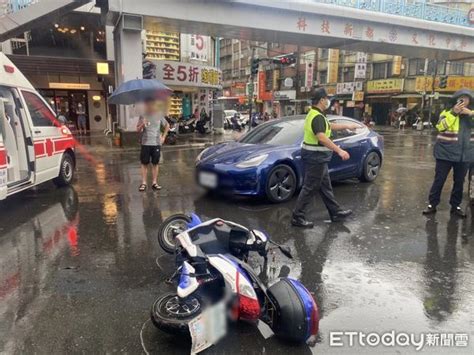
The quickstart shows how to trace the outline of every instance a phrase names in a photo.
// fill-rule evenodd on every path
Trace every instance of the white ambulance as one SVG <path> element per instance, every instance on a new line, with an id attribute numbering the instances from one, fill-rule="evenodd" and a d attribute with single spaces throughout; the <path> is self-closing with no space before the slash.
<path id="1" fill-rule="evenodd" d="M 0 201 L 13 194 L 52 179 L 56 185 L 61 186 L 69 185 L 73 181 L 75 162 L 74 139 L 69 129 L 58 122 L 55 114 L 48 104 L 36 91 L 26 78 L 4 54 L 0 52 Z"/>

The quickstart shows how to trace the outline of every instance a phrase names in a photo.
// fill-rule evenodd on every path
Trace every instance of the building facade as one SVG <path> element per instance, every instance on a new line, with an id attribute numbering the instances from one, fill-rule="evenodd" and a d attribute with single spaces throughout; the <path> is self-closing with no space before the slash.
<path id="1" fill-rule="evenodd" d="M 107 31 L 105 26 L 101 24 L 100 14 L 96 11 L 87 11 L 81 8 L 59 18 L 49 19 L 27 32 L 20 38 L 14 38 L 2 43 L 2 49 L 42 95 L 56 112 L 64 114 L 69 121 L 76 123 L 79 109 L 85 110 L 87 118 L 87 128 L 92 131 L 102 131 L 110 126 L 111 117 L 107 102 L 110 87 L 114 86 L 114 70 L 113 53 L 110 49 L 111 41 L 107 42 Z"/>
<path id="2" fill-rule="evenodd" d="M 160 31 L 160 29 L 152 24 L 146 24 L 142 35 L 144 59 L 143 78 L 156 78 L 160 80 L 174 91 L 169 103 L 168 115 L 175 118 L 188 118 L 193 115 L 198 116 L 203 112 L 210 115 L 212 108 L 212 103 L 221 87 L 221 70 L 217 67 L 216 54 L 216 40 L 212 37 L 193 34 L 184 34 Z"/>
<path id="3" fill-rule="evenodd" d="M 249 92 L 252 49 L 256 47 L 255 57 L 261 59 L 259 70 L 254 79 L 254 92 L 253 99 L 259 112 L 275 112 L 279 116 L 304 113 L 310 103 L 310 91 L 315 86 L 324 87 L 336 103 L 333 108 L 333 113 L 361 119 L 364 112 L 370 114 L 377 124 L 389 124 L 390 112 L 404 106 L 414 114 L 419 113 L 426 119 L 437 116 L 449 102 L 449 97 L 456 91 L 462 88 L 474 89 L 474 64 L 454 61 L 450 62 L 430 60 L 423 58 L 405 58 L 398 56 L 347 51 L 336 49 L 306 47 L 273 43 L 263 43 L 225 39 L 220 39 L 221 68 L 223 75 L 223 96 L 229 104 L 227 108 L 246 110 L 250 97 Z M 263 59 L 277 58 L 293 52 L 297 58 L 295 65 L 285 66 L 279 65 Z M 446 82 L 445 87 L 439 87 L 442 81 Z"/>

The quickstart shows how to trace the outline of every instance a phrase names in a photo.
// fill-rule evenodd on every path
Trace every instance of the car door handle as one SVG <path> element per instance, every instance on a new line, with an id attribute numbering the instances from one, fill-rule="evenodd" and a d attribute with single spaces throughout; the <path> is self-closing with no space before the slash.
<path id="1" fill-rule="evenodd" d="M 37 130 L 33 132 L 36 134 L 39 134 L 43 132 L 41 130 Z"/>

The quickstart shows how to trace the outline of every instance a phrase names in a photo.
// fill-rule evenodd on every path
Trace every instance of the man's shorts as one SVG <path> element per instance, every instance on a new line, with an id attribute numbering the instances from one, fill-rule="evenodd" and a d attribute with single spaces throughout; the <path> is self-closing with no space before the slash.
<path id="1" fill-rule="evenodd" d="M 140 158 L 141 164 L 146 165 L 150 163 L 154 165 L 158 165 L 160 160 L 160 155 L 161 148 L 159 145 L 155 146 L 152 146 L 142 145 L 141 148 Z"/>

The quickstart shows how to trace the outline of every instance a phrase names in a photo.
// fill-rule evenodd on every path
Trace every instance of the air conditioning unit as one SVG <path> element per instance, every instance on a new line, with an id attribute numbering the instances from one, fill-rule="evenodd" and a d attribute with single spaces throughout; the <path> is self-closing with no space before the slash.
<path id="1" fill-rule="evenodd" d="M 143 29 L 143 17 L 138 15 L 123 14 L 122 17 L 121 26 L 123 30 L 128 31 L 142 31 Z"/>

